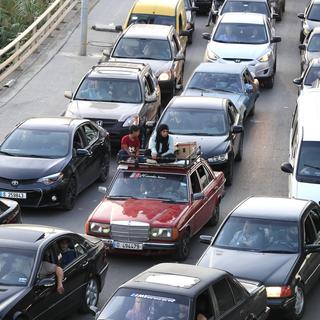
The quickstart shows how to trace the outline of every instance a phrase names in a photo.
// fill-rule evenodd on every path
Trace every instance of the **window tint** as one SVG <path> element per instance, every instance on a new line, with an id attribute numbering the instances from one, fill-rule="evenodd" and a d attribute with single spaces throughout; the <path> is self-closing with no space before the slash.
<path id="1" fill-rule="evenodd" d="M 84 148 L 85 144 L 84 144 L 80 129 L 77 129 L 77 131 L 75 133 L 73 141 L 73 148 L 75 149 L 79 149 Z"/>
<path id="2" fill-rule="evenodd" d="M 304 229 L 305 235 L 305 243 L 308 244 L 313 244 L 315 242 L 316 238 L 315 230 L 313 224 L 312 220 L 310 215 L 306 218 L 305 225 L 304 224 L 305 230 Z"/>
<path id="3" fill-rule="evenodd" d="M 242 301 L 246 298 L 246 294 L 245 290 L 239 283 L 232 279 L 228 279 L 228 282 L 233 293 L 233 296 L 236 304 L 237 304 Z"/>
<path id="4" fill-rule="evenodd" d="M 195 309 L 195 317 L 193 318 L 197 319 L 197 318 L 200 314 L 204 316 L 207 319 L 211 319 L 209 318 L 213 317 L 213 309 L 211 296 L 209 290 L 206 290 L 197 297 Z"/>
<path id="5" fill-rule="evenodd" d="M 99 136 L 99 132 L 97 128 L 96 128 L 90 124 L 86 124 L 84 125 L 83 126 L 84 132 L 87 139 L 88 144 L 90 145 L 91 144 L 98 139 Z"/>
<path id="6" fill-rule="evenodd" d="M 219 314 L 222 315 L 229 310 L 234 306 L 234 302 L 231 290 L 228 283 L 226 279 L 223 279 L 213 285 L 213 290 L 216 297 L 217 302 L 219 310 Z"/>
<path id="7" fill-rule="evenodd" d="M 69 265 L 76 259 L 77 255 L 75 248 L 75 244 L 70 237 L 64 237 L 57 240 L 58 260 L 58 264 L 63 268 L 67 267 Z"/>
<path id="8" fill-rule="evenodd" d="M 199 173 L 200 183 L 202 187 L 203 190 L 210 182 L 209 178 L 203 166 L 201 166 L 197 169 L 198 175 Z"/>
<path id="9" fill-rule="evenodd" d="M 193 172 L 191 175 L 191 182 L 192 190 L 193 194 L 201 192 L 201 189 L 198 177 L 196 172 Z"/>

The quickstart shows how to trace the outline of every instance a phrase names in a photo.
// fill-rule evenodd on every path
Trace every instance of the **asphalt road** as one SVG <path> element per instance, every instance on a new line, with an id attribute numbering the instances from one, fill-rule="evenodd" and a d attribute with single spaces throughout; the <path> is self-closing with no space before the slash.
<path id="1" fill-rule="evenodd" d="M 291 118 L 297 96 L 297 90 L 292 83 L 292 79 L 299 74 L 299 62 L 298 39 L 300 24 L 296 16 L 305 6 L 307 0 L 287 0 L 286 12 L 282 22 L 276 24 L 277 34 L 283 38 L 278 48 L 277 72 L 274 89 L 270 90 L 262 90 L 261 95 L 256 105 L 256 113 L 245 125 L 245 135 L 243 159 L 241 163 L 236 163 L 233 187 L 228 188 L 221 207 L 221 220 L 234 206 L 247 197 L 254 195 L 277 196 L 287 196 L 287 176 L 280 171 L 281 162 L 286 161 L 288 156 L 288 143 Z M 65 110 L 66 101 L 63 97 L 63 90 L 74 89 L 81 77 L 89 67 L 97 61 L 97 53 L 115 39 L 115 35 L 111 34 L 102 35 L 89 31 L 89 57 L 83 58 L 77 57 L 74 48 L 78 44 L 79 30 L 77 29 L 58 53 L 47 65 L 8 102 L 0 108 L 1 139 L 19 121 L 30 116 L 51 115 L 58 115 Z M 23 210 L 23 219 L 25 223 L 42 224 L 66 228 L 80 233 L 84 232 L 84 224 L 88 216 L 103 197 L 97 190 L 98 185 L 94 185 L 80 195 L 74 209 L 68 213 L 56 210 Z M 100 297 L 100 307 L 118 286 L 125 281 L 143 270 L 157 263 L 170 260 L 170 258 L 161 257 L 110 256 L 110 266 L 104 289 Z M 100 23 L 120 22 L 125 18 L 132 1 L 101 0 L 90 16 L 89 24 Z M 201 33 L 212 29 L 204 27 L 207 17 L 197 17 L 193 44 L 187 50 L 185 80 L 189 77 L 192 71 L 202 60 L 206 43 L 201 37 Z M 317 301 L 320 291 L 320 286 L 309 295 L 304 320 L 316 319 L 315 314 L 319 314 L 320 307 Z M 191 264 L 195 263 L 204 250 L 206 245 L 200 244 L 197 235 L 192 242 L 192 247 L 190 256 L 186 262 Z M 91 317 L 77 314 L 67 319 L 91 319 Z M 201 233 L 206 234 L 212 234 L 217 229 L 211 228 L 204 228 Z M 109 181 L 113 175 L 116 167 L 113 161 Z M 56 69 L 63 70 L 59 74 Z"/>

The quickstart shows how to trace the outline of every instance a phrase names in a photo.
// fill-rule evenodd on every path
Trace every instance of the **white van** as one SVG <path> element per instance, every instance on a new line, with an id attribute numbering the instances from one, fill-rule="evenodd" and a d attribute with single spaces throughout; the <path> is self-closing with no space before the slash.
<path id="1" fill-rule="evenodd" d="M 301 199 L 313 200 L 318 203 L 320 200 L 320 88 L 315 88 L 305 93 L 298 98 L 296 108 L 294 114 L 290 133 L 289 162 L 281 164 L 281 170 L 289 174 L 289 197 Z"/>

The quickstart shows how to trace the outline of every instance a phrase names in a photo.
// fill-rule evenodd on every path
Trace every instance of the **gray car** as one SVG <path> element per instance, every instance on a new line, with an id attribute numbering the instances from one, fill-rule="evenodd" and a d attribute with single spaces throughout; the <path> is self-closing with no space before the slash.
<path id="1" fill-rule="evenodd" d="M 159 85 L 149 65 L 139 63 L 129 63 L 114 62 L 110 63 L 104 63 L 94 67 L 84 76 L 74 93 L 66 90 L 65 97 L 71 99 L 64 116 L 71 117 L 87 118 L 94 121 L 109 132 L 111 141 L 115 145 L 119 144 L 122 137 L 129 132 L 130 125 L 135 124 L 143 127 L 147 121 L 154 121 L 159 118 L 161 102 Z M 142 134 L 142 143 L 144 138 Z"/>
<path id="2" fill-rule="evenodd" d="M 230 99 L 234 104 L 243 118 L 245 118 L 249 115 L 253 115 L 255 111 L 255 103 L 259 95 L 259 88 L 253 88 L 252 84 L 254 79 L 247 66 L 240 64 L 203 63 L 201 63 L 194 71 L 185 87 L 185 88 L 181 95 L 184 96 L 209 96 Z"/>
<path id="3" fill-rule="evenodd" d="M 204 60 L 208 62 L 235 63 L 241 63 L 247 65 L 249 69 L 258 79 L 262 81 L 265 87 L 272 88 L 274 83 L 274 76 L 276 71 L 277 51 L 277 47 L 276 43 L 281 41 L 281 37 L 276 37 L 274 29 L 266 16 L 261 14 L 251 13 L 226 13 L 220 17 L 211 35 L 207 33 L 202 34 L 204 39 L 209 40 L 205 54 Z"/>

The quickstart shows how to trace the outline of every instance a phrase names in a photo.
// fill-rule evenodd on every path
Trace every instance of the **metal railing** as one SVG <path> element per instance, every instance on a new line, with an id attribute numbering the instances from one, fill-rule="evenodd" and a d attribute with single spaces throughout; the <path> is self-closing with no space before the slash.
<path id="1" fill-rule="evenodd" d="M 71 10 L 79 3 L 79 0 L 55 0 L 41 16 L 40 16 L 22 33 L 4 48 L 0 50 L 0 73 L 0 83 L 21 65 L 41 44 L 57 27 Z"/>

